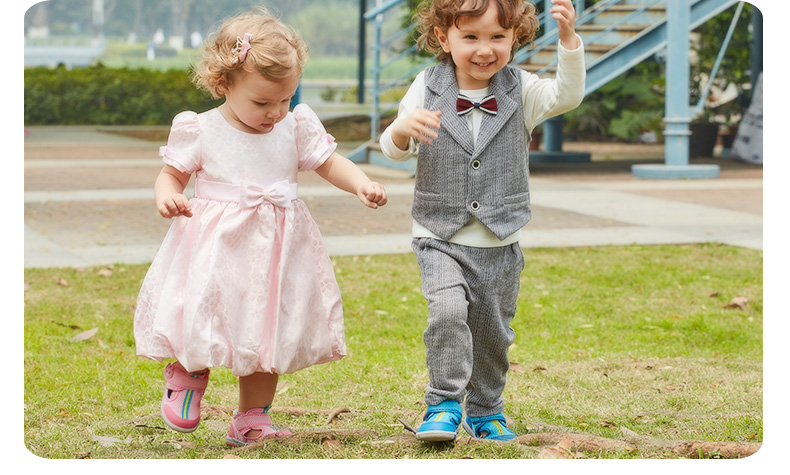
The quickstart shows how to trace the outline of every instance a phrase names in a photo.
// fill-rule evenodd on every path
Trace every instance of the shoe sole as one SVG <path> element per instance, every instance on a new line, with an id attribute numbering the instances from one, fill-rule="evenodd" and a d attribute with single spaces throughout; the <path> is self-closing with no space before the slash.
<path id="1" fill-rule="evenodd" d="M 416 436 L 417 440 L 428 442 L 444 442 L 451 441 L 455 440 L 457 434 L 455 432 L 441 431 L 425 431 L 423 432 L 417 432 Z"/>
<path id="2" fill-rule="evenodd" d="M 169 428 L 178 432 L 185 433 L 189 433 L 195 431 L 199 425 L 199 421 L 194 427 L 190 428 L 186 428 L 180 427 L 170 422 L 165 415 L 163 407 L 160 410 L 160 414 L 162 418 L 165 423 Z"/>

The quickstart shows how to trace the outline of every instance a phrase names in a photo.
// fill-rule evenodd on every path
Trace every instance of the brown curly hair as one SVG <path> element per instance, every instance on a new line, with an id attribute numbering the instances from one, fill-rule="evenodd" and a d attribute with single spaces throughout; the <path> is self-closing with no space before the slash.
<path id="1" fill-rule="evenodd" d="M 539 25 L 535 6 L 530 2 L 522 0 L 427 0 L 419 5 L 415 19 L 420 36 L 417 41 L 417 46 L 435 54 L 437 60 L 441 61 L 450 57 L 449 53 L 444 52 L 439 41 L 434 32 L 435 27 L 445 32 L 452 26 L 457 26 L 461 18 L 466 16 L 479 17 L 485 13 L 492 2 L 498 10 L 498 22 L 504 28 L 514 30 L 514 42 L 510 60 L 517 49 L 529 43 L 533 40 Z"/>
<path id="2" fill-rule="evenodd" d="M 308 58 L 307 46 L 296 32 L 262 8 L 253 12 L 242 14 L 226 21 L 217 32 L 209 37 L 204 44 L 201 59 L 194 69 L 193 81 L 198 87 L 206 90 L 215 98 L 223 97 L 234 76 L 241 71 L 251 72 L 256 71 L 269 80 L 277 82 L 296 74 L 301 75 Z M 244 61 L 238 61 L 238 55 L 234 51 L 238 38 L 242 38 L 246 32 L 251 35 L 250 48 Z"/>

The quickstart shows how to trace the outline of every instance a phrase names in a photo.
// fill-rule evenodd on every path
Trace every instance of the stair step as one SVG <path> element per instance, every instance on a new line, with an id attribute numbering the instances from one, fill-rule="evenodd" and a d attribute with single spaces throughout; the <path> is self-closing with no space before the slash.
<path id="1" fill-rule="evenodd" d="M 529 57 L 525 64 L 546 64 L 557 61 L 557 44 L 555 43 L 542 48 Z M 589 63 L 597 59 L 601 56 L 616 48 L 619 45 L 609 44 L 604 44 L 594 43 L 589 45 L 585 43 L 585 61 Z"/>
<path id="2" fill-rule="evenodd" d="M 611 25 L 589 24 L 583 24 L 576 27 L 577 32 L 582 38 L 586 45 L 590 44 L 621 45 L 651 26 L 648 24 L 627 24 L 619 25 L 612 30 L 604 33 Z M 595 41 L 591 41 L 594 37 Z"/>
<path id="3" fill-rule="evenodd" d="M 605 24 L 610 25 L 622 20 L 644 7 L 643 5 L 629 4 L 612 5 L 602 13 L 598 14 L 592 19 L 590 24 Z M 664 4 L 660 4 L 647 7 L 641 12 L 634 15 L 627 20 L 632 23 L 643 24 L 652 24 L 656 22 L 661 21 L 666 18 L 666 8 Z M 593 6 L 593 13 L 595 10 L 595 6 Z"/>

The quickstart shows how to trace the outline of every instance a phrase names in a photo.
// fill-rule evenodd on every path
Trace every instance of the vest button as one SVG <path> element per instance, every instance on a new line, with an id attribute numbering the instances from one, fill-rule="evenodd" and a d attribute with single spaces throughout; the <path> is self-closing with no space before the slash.
<path id="1" fill-rule="evenodd" d="M 480 205 L 478 201 L 473 201 L 470 203 L 470 207 L 472 211 L 476 211 L 480 209 Z"/>
<path id="2" fill-rule="evenodd" d="M 480 160 L 475 159 L 471 164 L 471 166 L 474 170 L 478 170 L 480 168 L 481 164 Z"/>

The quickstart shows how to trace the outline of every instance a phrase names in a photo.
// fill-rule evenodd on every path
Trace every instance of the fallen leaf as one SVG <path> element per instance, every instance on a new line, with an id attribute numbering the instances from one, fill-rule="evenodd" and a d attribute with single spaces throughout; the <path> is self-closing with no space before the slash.
<path id="1" fill-rule="evenodd" d="M 517 372 L 519 373 L 523 373 L 524 371 L 523 367 L 520 364 L 515 362 L 511 362 L 509 367 L 511 371 Z"/>
<path id="2" fill-rule="evenodd" d="M 76 342 L 83 341 L 89 339 L 95 335 L 98 331 L 98 327 L 91 329 L 81 333 L 75 336 L 71 339 L 72 342 Z"/>
<path id="3" fill-rule="evenodd" d="M 544 449 L 537 456 L 538 459 L 574 459 L 575 457 L 570 450 L 573 444 L 572 440 L 565 436 L 556 446 Z"/>
<path id="4" fill-rule="evenodd" d="M 96 442 L 100 445 L 104 447 L 111 447 L 117 443 L 121 442 L 121 440 L 113 437 L 109 437 L 92 435 L 91 439 Z"/>
<path id="5" fill-rule="evenodd" d="M 618 426 L 617 425 L 611 422 L 607 421 L 604 421 L 600 424 L 604 427 L 610 428 L 614 428 Z"/>
<path id="6" fill-rule="evenodd" d="M 68 282 L 64 279 L 63 278 L 59 278 L 56 283 L 56 284 L 60 286 L 66 287 L 68 286 Z"/>
<path id="7" fill-rule="evenodd" d="M 736 295 L 731 301 L 731 302 L 723 307 L 724 308 L 738 308 L 742 309 L 745 308 L 748 301 L 745 297 L 738 295 Z"/>
<path id="8" fill-rule="evenodd" d="M 105 268 L 98 271 L 98 275 L 100 276 L 109 277 L 113 275 L 113 273 L 112 269 L 108 268 Z"/>

